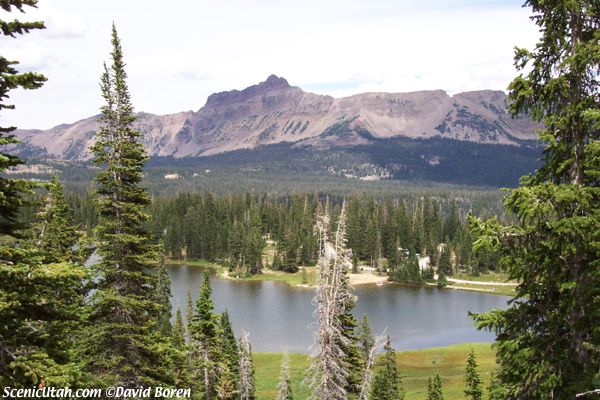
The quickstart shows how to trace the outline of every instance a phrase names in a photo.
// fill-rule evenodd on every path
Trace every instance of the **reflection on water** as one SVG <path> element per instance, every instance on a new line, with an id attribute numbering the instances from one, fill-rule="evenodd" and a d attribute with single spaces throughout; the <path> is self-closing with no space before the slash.
<path id="1" fill-rule="evenodd" d="M 367 312 L 375 335 L 387 328 L 396 349 L 415 349 L 467 342 L 490 342 L 494 340 L 494 334 L 475 330 L 466 312 L 481 312 L 496 308 L 505 308 L 508 297 L 473 292 L 427 288 L 408 288 L 395 285 L 385 285 L 381 287 L 371 286 L 360 286 L 354 291 L 358 298 L 355 314 L 360 319 Z M 214 301 L 218 312 L 228 309 L 237 336 L 242 329 L 249 332 L 254 351 L 287 351 L 309 353 L 313 342 L 313 306 L 311 302 L 315 290 L 294 288 L 279 282 L 240 281 L 213 279 L 212 284 Z M 185 315 L 186 294 L 189 289 L 196 300 L 202 275 L 202 269 L 196 267 L 176 266 L 168 269 L 171 277 L 174 311 L 179 305 Z"/>

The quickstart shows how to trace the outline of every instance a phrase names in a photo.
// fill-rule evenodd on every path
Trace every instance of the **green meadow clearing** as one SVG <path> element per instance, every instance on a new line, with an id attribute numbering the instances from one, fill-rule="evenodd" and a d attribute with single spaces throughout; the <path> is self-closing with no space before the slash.
<path id="1" fill-rule="evenodd" d="M 491 372 L 495 366 L 495 355 L 489 343 L 472 343 L 425 349 L 397 352 L 397 362 L 403 377 L 403 385 L 406 390 L 406 400 L 426 400 L 427 378 L 437 373 L 443 378 L 443 392 L 446 400 L 454 400 L 463 399 L 465 362 L 471 347 L 475 350 L 479 367 L 479 372 L 486 388 L 488 384 Z M 254 362 L 256 374 L 257 400 L 270 400 L 276 398 L 280 364 L 282 359 L 282 353 L 254 353 Z M 290 373 L 294 395 L 297 400 L 302 400 L 308 398 L 308 391 L 306 386 L 302 384 L 309 362 L 308 356 L 304 354 L 290 354 Z"/>

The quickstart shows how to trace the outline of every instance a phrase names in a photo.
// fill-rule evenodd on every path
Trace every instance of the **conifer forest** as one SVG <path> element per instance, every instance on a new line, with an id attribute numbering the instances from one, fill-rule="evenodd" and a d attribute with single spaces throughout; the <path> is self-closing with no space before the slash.
<path id="1" fill-rule="evenodd" d="M 107 399 L 182 398 L 202 400 L 456 400 L 600 400 L 600 0 L 526 0 L 523 7 L 538 38 L 526 48 L 515 47 L 513 77 L 507 89 L 506 112 L 525 127 L 524 115 L 536 126 L 537 143 L 527 147 L 523 138 L 507 135 L 518 147 L 476 147 L 501 145 L 465 142 L 464 147 L 484 155 L 472 165 L 460 157 L 462 143 L 445 138 L 375 139 L 358 117 L 342 119 L 322 133 L 326 145 L 343 144 L 328 155 L 326 148 L 276 144 L 253 150 L 245 143 L 237 152 L 180 159 L 152 154 L 138 120 L 142 119 L 130 87 L 141 51 L 128 49 L 128 27 L 117 20 L 106 28 L 104 45 L 94 49 L 106 61 L 98 67 L 96 102 L 101 106 L 87 134 L 94 142 L 89 148 L 71 148 L 87 156 L 79 160 L 24 152 L 21 128 L 5 123 L 4 116 L 29 105 L 18 96 L 34 97 L 53 84 L 51 75 L 4 52 L 8 44 L 25 43 L 44 30 L 51 35 L 54 21 L 38 12 L 47 0 L 0 0 L 0 236 L 0 397 L 5 398 Z M 474 133 L 478 128 L 508 133 L 508 122 L 490 127 L 455 104 L 457 118 Z M 229 96 L 241 101 L 258 89 L 211 94 L 206 105 L 220 106 Z M 435 169 L 440 160 L 427 152 L 419 157 L 420 145 L 455 157 L 450 167 Z M 310 132 L 309 122 L 286 125 L 285 134 Z M 294 314 L 290 304 L 300 302 L 311 314 Z M 309 335 L 314 343 L 297 352 L 299 339 Z M 404 145 L 407 149 L 405 165 L 393 160 Z M 438 132 L 450 131 L 450 112 Z M 306 166 L 319 157 L 327 169 Z M 264 97 L 260 106 L 271 107 L 277 98 Z M 274 124 L 259 135 L 262 140 L 275 132 Z M 266 324 L 269 334 L 257 333 L 256 324 Z M 269 76 L 268 83 L 280 91 L 281 82 Z M 517 182 L 513 177 L 523 168 L 530 168 Z M 48 166 L 40 175 L 33 172 L 41 163 Z M 249 101 L 227 115 L 255 105 Z M 196 128 L 187 124 L 177 137 Z M 486 102 L 486 113 L 500 112 Z M 277 324 L 291 324 L 280 335 Z M 346 146 L 353 139 L 363 148 Z M 366 153 L 380 163 L 366 162 Z M 483 162 L 498 163 L 484 170 Z M 455 311 L 465 320 L 455 322 Z"/>

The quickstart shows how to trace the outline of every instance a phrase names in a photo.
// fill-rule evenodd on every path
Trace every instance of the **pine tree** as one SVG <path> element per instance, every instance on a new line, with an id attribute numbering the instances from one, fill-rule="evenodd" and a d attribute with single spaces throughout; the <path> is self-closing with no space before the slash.
<path id="1" fill-rule="evenodd" d="M 439 273 L 443 273 L 446 276 L 451 274 L 452 272 L 452 267 L 451 263 L 450 250 L 447 244 L 444 244 L 442 250 L 438 264 L 438 269 Z"/>
<path id="2" fill-rule="evenodd" d="M 191 387 L 191 376 L 190 359 L 187 345 L 185 339 L 187 333 L 185 327 L 180 307 L 178 307 L 176 313 L 175 322 L 171 331 L 172 344 L 173 350 L 170 352 L 171 358 L 170 368 L 173 373 L 175 387 Z"/>
<path id="3" fill-rule="evenodd" d="M 438 270 L 437 287 L 443 287 L 447 286 L 448 283 L 446 275 L 443 269 L 439 269 L 441 270 Z"/>
<path id="4" fill-rule="evenodd" d="M 467 399 L 472 400 L 482 400 L 483 398 L 482 382 L 478 373 L 477 368 L 478 367 L 475 354 L 472 348 L 466 361 L 465 382 L 466 386 L 464 392 Z"/>
<path id="5" fill-rule="evenodd" d="M 281 365 L 280 376 L 278 385 L 278 389 L 277 400 L 294 400 L 291 384 L 289 373 L 289 356 L 287 352 L 284 352 Z"/>
<path id="6" fill-rule="evenodd" d="M 111 63 L 110 67 L 105 66 L 101 79 L 102 95 L 106 103 L 102 108 L 101 126 L 96 135 L 96 143 L 92 148 L 95 163 L 101 169 L 96 178 L 96 201 L 100 218 L 97 227 L 97 251 L 102 259 L 94 266 L 96 273 L 96 290 L 89 301 L 91 306 L 90 325 L 81 348 L 86 368 L 105 384 L 115 384 L 129 388 L 169 382 L 169 374 L 165 367 L 163 346 L 158 345 L 166 339 L 157 332 L 156 312 L 159 307 L 155 300 L 156 277 L 150 272 L 152 262 L 156 260 L 156 246 L 152 244 L 150 235 L 146 230 L 146 222 L 150 219 L 144 209 L 150 204 L 150 198 L 146 190 L 140 186 L 143 176 L 143 167 L 147 158 L 140 140 L 140 133 L 131 128 L 135 118 L 126 82 L 122 49 L 116 29 L 113 24 Z"/>
<path id="7" fill-rule="evenodd" d="M 215 390 L 216 394 L 216 398 L 220 400 L 234 400 L 238 398 L 238 392 L 237 387 L 235 382 L 235 378 L 233 374 L 226 363 L 219 363 L 217 368 L 218 370 L 219 381 L 217 382 Z"/>
<path id="8" fill-rule="evenodd" d="M 159 305 L 158 314 L 158 320 L 157 318 L 160 333 L 165 336 L 171 336 L 172 325 L 170 321 L 172 313 L 171 298 L 171 283 L 169 275 L 165 266 L 164 256 L 162 253 L 159 258 L 159 264 L 157 274 L 157 278 L 155 298 L 156 303 Z"/>
<path id="9" fill-rule="evenodd" d="M 373 336 L 370 323 L 367 314 L 363 314 L 363 317 L 360 325 L 359 326 L 358 335 L 360 347 L 361 352 L 363 360 L 367 360 L 372 349 L 375 344 L 375 339 Z"/>
<path id="10" fill-rule="evenodd" d="M 188 289 L 186 296 L 186 321 L 188 328 L 188 332 L 189 330 L 189 326 L 191 323 L 193 318 L 194 312 L 194 308 L 193 299 L 192 295 L 191 290 Z"/>
<path id="11" fill-rule="evenodd" d="M 44 382 L 49 385 L 66 386 L 77 383 L 81 376 L 76 360 L 70 357 L 70 352 L 83 321 L 82 310 L 85 292 L 82 282 L 89 277 L 83 268 L 69 263 L 42 264 L 41 259 L 34 250 L 20 248 L 11 263 L 0 262 L 0 279 L 2 283 L 0 291 L 0 386 L 27 387 Z M 5 248 L 0 248 L 3 256 Z"/>
<path id="12" fill-rule="evenodd" d="M 205 271 L 196 305 L 196 308 L 188 328 L 191 340 L 194 357 L 199 366 L 196 370 L 197 380 L 201 382 L 203 397 L 206 400 L 214 399 L 216 395 L 217 367 L 220 360 L 219 355 L 219 342 L 218 338 L 219 330 L 219 322 L 218 317 L 214 312 L 214 304 L 211 297 L 212 291 L 210 281 L 210 275 Z"/>
<path id="13" fill-rule="evenodd" d="M 45 262 L 65 262 L 79 261 L 79 257 L 75 248 L 78 243 L 79 239 L 77 232 L 72 220 L 73 212 L 65 200 L 63 187 L 57 178 L 54 175 L 48 185 L 49 192 L 44 199 L 44 203 L 41 210 L 36 217 L 36 224 L 34 227 L 34 237 L 35 247 L 37 247 L 43 256 Z"/>
<path id="14" fill-rule="evenodd" d="M 187 334 L 180 307 L 178 306 L 176 312 L 175 323 L 172 330 L 172 335 L 174 347 L 181 350 L 185 348 L 186 341 L 185 338 Z"/>
<path id="15" fill-rule="evenodd" d="M 392 348 L 390 336 L 388 335 L 384 349 L 385 353 L 375 374 L 373 380 L 371 392 L 369 398 L 371 400 L 403 400 L 405 393 L 401 385 L 401 379 L 397 368 L 395 350 Z"/>
<path id="16" fill-rule="evenodd" d="M 352 312 L 355 306 L 356 298 L 353 295 L 346 300 L 343 313 L 340 317 L 341 319 L 342 334 L 344 339 L 339 345 L 345 355 L 343 362 L 344 367 L 347 372 L 347 383 L 346 392 L 351 396 L 357 396 L 360 392 L 364 367 L 364 362 L 359 345 L 359 338 L 356 333 L 356 328 L 358 324 Z M 350 285 L 346 276 L 343 290 L 350 292 Z"/>
<path id="17" fill-rule="evenodd" d="M 597 389 L 600 366 L 600 330 L 597 325 L 600 318 L 600 223 L 600 107 L 598 66 L 600 62 L 599 28 L 600 24 L 600 4 L 597 0 L 551 1 L 528 0 L 525 4 L 533 10 L 532 18 L 541 31 L 540 38 L 534 50 L 516 49 L 515 64 L 521 73 L 509 86 L 509 110 L 515 114 L 526 113 L 546 127 L 537 134 L 545 146 L 541 167 L 533 174 L 522 179 L 522 186 L 509 192 L 504 201 L 506 209 L 515 216 L 517 223 L 511 226 L 502 226 L 494 219 L 479 224 L 472 220 L 474 231 L 479 237 L 475 248 L 499 249 L 509 278 L 519 282 L 515 296 L 507 310 L 496 311 L 475 317 L 478 327 L 493 330 L 497 336 L 498 378 L 506 391 L 506 397 L 526 400 L 571 399 L 577 394 Z"/>
<path id="18" fill-rule="evenodd" d="M 219 347 L 221 350 L 221 357 L 223 361 L 227 366 L 228 370 L 231 375 L 231 379 L 235 388 L 237 386 L 239 379 L 239 351 L 230 320 L 228 311 L 226 310 L 220 315 L 219 330 Z"/>
<path id="19" fill-rule="evenodd" d="M 444 400 L 442 389 L 442 382 L 441 378 L 438 373 L 432 377 L 428 378 L 428 385 L 427 400 Z"/>
<path id="20" fill-rule="evenodd" d="M 240 350 L 239 377 L 239 392 L 240 400 L 255 400 L 255 382 L 253 362 L 250 343 L 249 340 L 249 336 L 247 332 L 243 332 L 241 337 L 239 346 Z"/>

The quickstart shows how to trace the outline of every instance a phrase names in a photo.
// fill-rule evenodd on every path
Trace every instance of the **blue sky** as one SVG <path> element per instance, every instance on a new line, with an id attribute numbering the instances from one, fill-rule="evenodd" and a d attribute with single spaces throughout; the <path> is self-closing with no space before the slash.
<path id="1" fill-rule="evenodd" d="M 467 90 L 490 89 L 504 90 L 515 74 L 512 62 L 513 46 L 533 47 L 538 35 L 537 27 L 529 20 L 530 11 L 516 1 L 455 0 L 451 1 L 357 0 L 193 0 L 126 0 L 83 1 L 79 0 L 39 0 L 39 9 L 27 14 L 28 18 L 44 19 L 48 29 L 16 39 L 0 38 L 0 49 L 3 55 L 20 60 L 22 69 L 39 71 L 48 76 L 49 81 L 42 89 L 30 92 L 16 91 L 10 94 L 17 110 L 5 110 L 0 116 L 0 124 L 13 124 L 25 128 L 47 128 L 61 123 L 70 122 L 96 114 L 101 104 L 97 81 L 104 61 L 108 58 L 110 25 L 115 20 L 123 43 L 132 99 L 137 110 L 160 114 L 199 109 L 212 92 L 241 88 L 263 81 L 270 73 L 285 77 L 291 84 L 313 92 L 341 97 L 368 91 L 395 92 L 442 89 L 452 94 Z"/>

